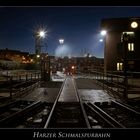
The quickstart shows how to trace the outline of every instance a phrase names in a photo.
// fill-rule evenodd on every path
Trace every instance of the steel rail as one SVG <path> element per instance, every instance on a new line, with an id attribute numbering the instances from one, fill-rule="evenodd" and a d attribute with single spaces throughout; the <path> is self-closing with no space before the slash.
<path id="1" fill-rule="evenodd" d="M 49 115 L 44 127 L 44 128 L 48 128 L 48 126 L 51 120 L 51 118 L 55 109 L 57 103 L 60 96 L 65 83 L 66 79 L 66 77 L 61 87 L 61 89 L 60 89 L 58 94 L 56 98 L 52 108 Z"/>
<path id="2" fill-rule="evenodd" d="M 107 113 L 97 106 L 96 105 L 89 102 L 87 104 L 91 106 L 101 114 L 107 118 L 105 119 L 109 119 L 107 120 L 114 124 L 117 128 L 125 128 L 125 126 L 124 126 L 118 122 L 118 121 L 113 118 Z"/>
<path id="3" fill-rule="evenodd" d="M 91 128 L 90 123 L 89 123 L 87 115 L 83 105 L 83 103 L 79 95 L 77 86 L 75 80 L 73 78 L 74 86 L 75 90 L 80 103 L 80 104 L 83 114 L 87 127 L 87 128 Z"/>

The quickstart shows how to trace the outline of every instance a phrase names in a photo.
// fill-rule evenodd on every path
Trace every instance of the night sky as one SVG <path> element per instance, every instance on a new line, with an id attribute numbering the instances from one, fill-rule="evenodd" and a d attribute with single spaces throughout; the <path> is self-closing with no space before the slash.
<path id="1" fill-rule="evenodd" d="M 100 27 L 101 19 L 105 18 L 134 17 L 140 17 L 140 7 L 122 7 L 117 6 L 111 7 L 70 7 L 52 7 L 0 7 L 0 49 L 4 49 L 6 48 L 11 49 L 18 50 L 31 53 L 35 53 L 35 43 L 33 35 L 33 31 L 39 26 L 46 28 L 47 32 L 47 36 L 44 40 L 44 44 L 47 44 L 48 47 L 42 47 L 42 51 L 44 52 L 48 51 L 50 55 L 57 55 L 81 56 L 85 53 L 89 53 L 97 57 L 104 57 L 104 49 L 103 42 L 99 42 L 99 39 L 102 38 L 100 34 Z M 65 41 L 63 47 L 59 44 L 59 38 L 64 38 Z"/>

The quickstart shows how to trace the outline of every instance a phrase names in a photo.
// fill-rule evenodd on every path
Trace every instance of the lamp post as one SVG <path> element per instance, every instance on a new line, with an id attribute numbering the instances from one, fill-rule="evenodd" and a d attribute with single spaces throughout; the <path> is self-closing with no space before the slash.
<path id="1" fill-rule="evenodd" d="M 59 38 L 60 47 L 61 45 L 60 52 L 61 50 L 60 54 L 61 52 L 60 57 L 61 57 L 60 61 L 61 61 L 59 65 L 60 70 L 62 71 L 63 70 L 62 67 L 63 66 L 62 63 L 62 53 L 64 41 L 65 40 L 61 38 L 60 40 Z"/>
<path id="2" fill-rule="evenodd" d="M 44 39 L 46 35 L 46 31 L 44 29 L 40 29 L 40 30 L 34 32 L 35 42 L 35 48 L 36 60 L 36 64 L 39 64 L 40 63 L 40 59 L 41 55 L 40 57 L 41 53 L 42 41 L 42 39 Z"/>
<path id="3" fill-rule="evenodd" d="M 59 39 L 59 42 L 62 47 L 63 47 L 64 41 L 64 39 Z M 62 55 L 61 53 L 61 57 L 62 59 Z"/>
<path id="4" fill-rule="evenodd" d="M 46 32 L 45 29 L 41 28 L 40 28 L 36 30 L 35 30 L 34 34 L 35 42 L 35 56 L 37 69 L 41 71 L 41 81 L 43 79 L 45 78 L 43 78 L 45 74 L 44 73 L 45 69 L 44 68 L 45 62 L 44 58 L 41 54 L 41 49 L 43 41 L 43 40 L 46 36 Z"/>
<path id="5" fill-rule="evenodd" d="M 103 38 L 104 39 L 100 39 L 99 41 L 104 43 L 104 72 L 106 77 L 107 72 L 106 65 L 106 60 L 107 62 L 106 57 L 106 52 L 107 54 L 106 49 L 106 45 L 107 31 L 105 30 L 101 30 L 101 32 L 100 33 Z"/>

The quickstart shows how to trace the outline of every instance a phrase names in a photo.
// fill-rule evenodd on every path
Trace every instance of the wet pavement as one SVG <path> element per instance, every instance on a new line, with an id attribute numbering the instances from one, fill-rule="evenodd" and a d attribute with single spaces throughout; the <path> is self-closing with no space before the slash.
<path id="1" fill-rule="evenodd" d="M 80 98 L 83 100 L 81 101 L 90 102 L 88 101 L 93 102 L 103 102 L 108 101 L 108 102 L 112 100 L 113 98 L 107 94 L 104 90 L 93 90 L 89 89 L 91 90 L 84 89 L 80 89 L 79 91 L 78 89 L 78 92 L 80 96 Z"/>
<path id="2" fill-rule="evenodd" d="M 45 101 L 51 103 L 53 103 L 55 100 L 59 92 L 59 88 L 38 88 L 36 89 L 26 96 L 21 99 L 30 100 L 39 101 L 37 100 Z"/>
<path id="3" fill-rule="evenodd" d="M 102 89 L 103 88 L 97 85 L 95 80 L 83 78 L 77 78 L 79 79 L 75 79 L 77 85 L 78 91 L 79 94 L 81 99 L 83 100 L 81 101 L 89 102 L 87 101 L 94 102 L 99 102 L 110 101 L 110 100 L 115 98 L 111 97 L 109 94 L 108 95 L 106 91 Z"/>
<path id="4" fill-rule="evenodd" d="M 79 79 L 75 79 L 76 83 L 78 89 L 89 89 L 102 90 L 102 87 L 101 87 L 97 85 L 95 80 L 82 78 L 77 78 Z"/>

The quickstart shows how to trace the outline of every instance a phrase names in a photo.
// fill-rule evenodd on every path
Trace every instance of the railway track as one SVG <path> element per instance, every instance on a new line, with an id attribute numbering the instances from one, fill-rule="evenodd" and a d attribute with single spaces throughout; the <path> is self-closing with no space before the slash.
<path id="1" fill-rule="evenodd" d="M 44 128 L 87 128 L 89 127 L 89 123 L 87 120 L 83 107 L 81 106 L 81 102 L 78 95 L 75 85 L 74 80 L 72 79 L 66 79 L 63 84 L 59 93 L 56 99 L 50 114 Z M 65 95 L 62 94 L 64 94 L 63 91 L 65 91 Z M 69 95 L 67 94 L 71 94 L 71 96 Z M 70 100 L 73 99 L 72 101 Z M 70 91 L 72 92 L 69 92 Z M 71 97 L 72 96 L 74 97 Z"/>
<path id="2" fill-rule="evenodd" d="M 102 112 L 101 110 L 96 108 L 93 104 L 89 103 L 84 103 L 84 107 L 86 111 L 86 112 L 90 125 L 91 128 L 123 128 L 124 126 L 119 123 L 111 117 L 106 113 Z"/>
<path id="3" fill-rule="evenodd" d="M 21 125 L 21 124 L 25 124 L 24 127 L 28 126 L 31 127 L 29 126 L 31 123 L 31 116 L 33 121 L 34 118 L 32 117 L 34 116 L 40 112 L 44 109 L 46 109 L 47 103 L 46 103 L 39 101 L 35 102 L 29 101 L 16 101 L 13 103 L 11 103 L 8 105 L 1 107 L 0 112 L 1 112 L 0 119 L 0 127 L 3 128 L 1 127 L 5 128 L 9 127 L 9 128 L 13 127 L 17 127 Z M 30 123 L 27 123 L 28 122 Z"/>
<path id="4" fill-rule="evenodd" d="M 78 98 L 78 102 L 65 102 L 66 98 L 61 102 L 59 101 L 60 97 L 63 92 L 61 90 L 56 100 L 46 123 L 45 128 L 124 128 L 135 127 L 139 127 L 140 115 L 140 113 L 136 111 L 128 105 L 120 103 L 116 101 L 106 102 L 100 103 L 102 102 L 95 102 L 94 104 L 90 102 L 84 102 L 80 99 L 76 87 L 74 95 L 75 94 L 76 94 Z"/>
<path id="5" fill-rule="evenodd" d="M 140 113 L 135 110 L 131 107 L 130 106 L 120 102 L 112 100 L 113 101 L 107 102 L 83 102 L 78 93 L 75 82 L 72 77 L 68 77 L 63 83 L 56 99 L 54 103 L 52 104 L 46 102 L 36 101 L 38 102 L 33 101 L 15 100 L 15 101 L 5 105 L 1 105 L 0 108 L 0 127 L 9 128 L 13 127 L 16 128 L 139 128 L 140 126 Z"/>
<path id="6" fill-rule="evenodd" d="M 42 102 L 42 103 L 38 105 L 35 109 L 30 110 L 30 112 L 26 111 L 28 112 L 24 114 L 27 116 L 23 118 L 20 122 L 21 123 L 19 123 L 14 127 L 19 128 L 44 128 L 45 124 L 47 120 L 52 107 L 52 104 L 46 102 Z"/>
<path id="7" fill-rule="evenodd" d="M 115 128 L 139 128 L 140 126 L 140 113 L 134 110 L 134 109 L 127 105 L 113 100 L 110 102 L 95 102 L 94 104 L 90 102 L 88 103 L 87 104 L 92 108 L 98 111 L 101 115 L 105 116 L 109 116 L 107 117 L 110 123 L 114 122 L 113 123 Z"/>
<path id="8" fill-rule="evenodd" d="M 84 117 L 83 114 L 82 110 L 79 104 L 80 103 L 74 103 L 68 104 L 58 103 L 54 110 L 54 111 L 48 124 L 45 125 L 45 128 L 87 128 L 87 125 Z"/>
<path id="9" fill-rule="evenodd" d="M 31 104 L 33 103 L 33 101 L 29 101 L 19 100 L 15 100 L 11 102 L 10 103 L 1 105 L 0 108 L 0 121 L 4 120 L 5 118 L 13 114 L 14 114 L 19 111 L 25 108 Z"/>

